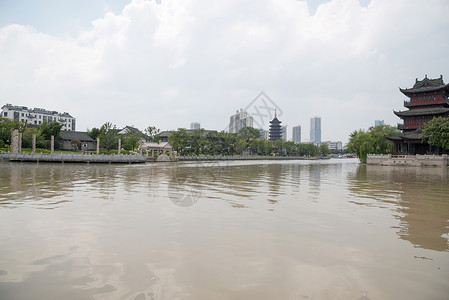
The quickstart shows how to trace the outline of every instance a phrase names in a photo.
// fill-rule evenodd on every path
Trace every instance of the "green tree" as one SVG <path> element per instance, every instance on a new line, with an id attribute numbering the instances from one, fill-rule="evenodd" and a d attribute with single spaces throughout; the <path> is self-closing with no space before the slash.
<path id="1" fill-rule="evenodd" d="M 319 147 L 312 143 L 302 143 L 298 145 L 299 150 L 299 154 L 302 156 L 306 156 L 313 157 L 318 155 L 319 153 Z"/>
<path id="2" fill-rule="evenodd" d="M 379 126 L 370 127 L 367 131 L 361 129 L 354 131 L 350 135 L 349 141 L 345 148 L 350 152 L 355 152 L 359 158 L 362 163 L 366 163 L 367 155 L 371 153 L 378 154 L 383 154 L 392 153 L 394 150 L 394 144 L 385 137 L 387 135 L 393 135 L 399 133 L 399 130 L 394 127 L 387 125 L 383 125 Z"/>
<path id="3" fill-rule="evenodd" d="M 95 127 L 90 130 L 88 128 L 87 133 L 92 139 L 96 140 L 98 136 L 99 138 L 100 133 L 100 129 Z"/>
<path id="4" fill-rule="evenodd" d="M 424 124 L 422 130 L 423 140 L 428 142 L 430 145 L 444 148 L 445 149 L 449 149 L 449 117 L 435 117 L 429 121 Z"/>
<path id="5" fill-rule="evenodd" d="M 244 127 L 239 130 L 238 135 L 241 138 L 247 141 L 247 142 L 252 139 L 256 139 L 260 138 L 260 132 L 259 130 L 252 127 Z"/>
<path id="6" fill-rule="evenodd" d="M 187 143 L 189 143 L 189 135 L 185 129 L 181 128 L 180 127 L 177 131 L 173 131 L 170 133 L 168 138 L 170 143 L 174 150 L 178 152 L 179 155 L 186 155 L 186 148 L 191 146 Z"/>
<path id="7" fill-rule="evenodd" d="M 319 151 L 320 155 L 324 156 L 330 154 L 331 154 L 331 152 L 327 144 L 321 144 L 319 147 Z"/>
<path id="8" fill-rule="evenodd" d="M 81 141 L 78 139 L 73 139 L 75 140 L 71 140 L 72 149 L 75 150 L 80 150 L 81 148 Z"/>
<path id="9" fill-rule="evenodd" d="M 135 130 L 134 131 L 132 125 L 131 127 L 127 126 L 125 130 L 125 134 L 123 136 L 123 148 L 126 150 L 132 150 L 138 147 L 139 145 L 139 141 L 142 137 L 142 135 L 139 131 Z"/>
<path id="10" fill-rule="evenodd" d="M 200 155 L 203 151 L 205 147 L 206 143 L 205 129 L 201 128 L 200 129 L 196 129 L 191 132 L 190 135 L 190 144 L 192 152 L 196 155 Z"/>
<path id="11" fill-rule="evenodd" d="M 159 129 L 154 126 L 148 126 L 144 131 L 146 135 L 150 138 L 150 141 L 156 141 L 158 140 L 158 136 L 160 133 L 160 129 Z"/>
<path id="12" fill-rule="evenodd" d="M 100 130 L 99 139 L 100 137 L 100 142 L 103 146 L 105 149 L 110 150 L 117 147 L 117 140 L 118 142 L 117 131 L 116 126 L 108 122 L 106 122 L 101 126 Z"/>
<path id="13" fill-rule="evenodd" d="M 0 117 L 0 144 L 4 146 L 5 145 L 10 145 L 11 134 L 13 129 L 18 129 L 20 133 L 21 132 L 25 132 L 24 131 L 26 127 L 26 123 L 24 122 L 20 122 L 14 119 L 14 120 L 6 118 Z"/>
<path id="14" fill-rule="evenodd" d="M 62 124 L 57 122 L 58 121 L 53 120 L 52 122 L 48 123 L 47 121 L 43 121 L 39 126 L 39 130 L 41 134 L 44 138 L 46 140 L 50 140 L 53 135 L 56 141 L 60 136 L 60 132 L 63 126 Z"/>

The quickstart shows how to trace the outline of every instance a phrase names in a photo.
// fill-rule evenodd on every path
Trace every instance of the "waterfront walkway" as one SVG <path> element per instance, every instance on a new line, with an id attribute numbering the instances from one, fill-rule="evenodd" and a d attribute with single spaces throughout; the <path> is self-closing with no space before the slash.
<path id="1" fill-rule="evenodd" d="M 49 154 L 37 153 L 0 153 L 0 158 L 4 160 L 11 161 L 38 162 L 63 162 L 86 163 L 146 163 L 146 157 L 142 155 L 117 155 L 89 154 L 67 153 L 53 153 Z"/>
<path id="2" fill-rule="evenodd" d="M 325 159 L 329 159 L 329 157 L 310 157 L 288 156 L 179 156 L 179 161 L 202 161 L 225 160 L 312 160 Z"/>

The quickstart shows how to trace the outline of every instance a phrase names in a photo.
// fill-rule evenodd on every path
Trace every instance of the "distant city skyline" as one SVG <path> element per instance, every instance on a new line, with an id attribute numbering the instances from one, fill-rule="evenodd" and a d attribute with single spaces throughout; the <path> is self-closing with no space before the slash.
<path id="1" fill-rule="evenodd" d="M 266 129 L 276 107 L 281 111 L 283 124 L 293 126 L 302 120 L 302 141 L 309 138 L 309 119 L 315 115 L 322 117 L 321 140 L 339 140 L 346 143 L 352 131 L 371 127 L 377 118 L 394 127 L 402 120 L 391 112 L 403 110 L 403 96 L 397 87 L 411 88 L 416 78 L 437 78 L 442 74 L 447 79 L 449 43 L 447 43 L 449 1 L 434 0 L 422 1 L 355 0 L 351 1 L 333 0 L 225 1 L 133 1 L 129 0 L 75 1 L 16 1 L 0 1 L 0 91 L 2 104 L 15 103 L 31 107 L 47 107 L 59 111 L 69 111 L 76 119 L 76 128 L 83 131 L 109 122 L 120 127 L 130 125 L 142 129 L 152 125 L 164 131 L 188 126 L 192 120 L 200 120 L 203 128 L 221 131 L 228 127 L 231 114 L 238 108 L 254 107 L 254 126 Z M 268 97 L 262 95 L 255 105 L 250 105 L 263 90 Z"/>

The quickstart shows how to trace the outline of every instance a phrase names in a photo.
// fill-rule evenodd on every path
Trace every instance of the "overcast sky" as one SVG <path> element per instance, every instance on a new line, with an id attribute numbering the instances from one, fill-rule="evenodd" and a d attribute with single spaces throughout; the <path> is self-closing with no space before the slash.
<path id="1" fill-rule="evenodd" d="M 164 0 L 158 1 L 92 0 L 0 0 L 0 105 L 8 103 L 68 112 L 77 119 L 77 131 L 99 126 L 108 121 L 118 126 L 133 125 L 141 129 L 153 125 L 163 130 L 189 127 L 190 122 L 198 121 L 204 129 L 224 130 L 228 125 L 229 118 L 237 109 L 261 107 L 255 98 L 263 91 L 274 102 L 267 105 L 279 109 L 279 119 L 287 126 L 290 140 L 292 126 L 302 125 L 302 140 L 309 140 L 310 118 L 316 116 L 322 117 L 322 140 L 342 141 L 346 143 L 350 132 L 360 128 L 367 129 L 378 118 L 393 126 L 400 121 L 392 112 L 403 108 L 405 97 L 397 89 L 411 87 L 417 78 L 443 76 L 445 83 L 449 82 L 449 0 L 351 0 L 311 1 L 279 0 L 275 1 L 233 0 Z M 260 126 L 268 127 L 268 116 Z"/>

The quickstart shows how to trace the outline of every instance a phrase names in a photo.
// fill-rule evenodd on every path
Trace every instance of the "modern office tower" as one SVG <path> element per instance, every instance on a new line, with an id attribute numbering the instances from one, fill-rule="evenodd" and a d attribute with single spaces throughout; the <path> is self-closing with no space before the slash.
<path id="1" fill-rule="evenodd" d="M 286 126 L 281 126 L 281 140 L 282 138 L 285 142 L 287 139 L 287 126 L 289 125 L 284 125 Z"/>
<path id="2" fill-rule="evenodd" d="M 253 117 L 246 112 L 241 109 L 240 110 L 240 111 L 237 110 L 235 115 L 230 116 L 229 131 L 231 133 L 238 133 L 241 128 L 248 127 L 253 127 Z"/>
<path id="3" fill-rule="evenodd" d="M 310 142 L 318 143 L 321 142 L 321 118 L 319 117 L 313 117 L 312 119 L 311 117 L 310 128 Z"/>
<path id="4" fill-rule="evenodd" d="M 275 110 L 275 116 L 273 120 L 271 122 L 270 120 L 269 136 L 269 140 L 280 140 L 282 137 L 282 128 L 280 124 L 283 123 L 277 119 L 277 115 Z"/>
<path id="5" fill-rule="evenodd" d="M 62 130 L 75 131 L 75 121 L 76 119 L 66 112 L 62 113 L 55 111 L 50 111 L 45 109 L 39 108 L 29 108 L 25 106 L 18 106 L 7 104 L 2 107 L 1 117 L 12 119 L 16 119 L 18 121 L 23 121 L 29 124 L 34 125 L 39 125 L 46 121 L 49 123 L 55 121 L 62 124 Z"/>
<path id="6" fill-rule="evenodd" d="M 301 143 L 301 126 L 300 125 L 292 127 L 292 139 L 294 143 Z"/>
<path id="7" fill-rule="evenodd" d="M 375 120 L 375 126 L 385 125 L 384 124 L 384 120 Z"/>
<path id="8" fill-rule="evenodd" d="M 199 122 L 191 122 L 190 125 L 190 129 L 194 130 L 195 129 L 200 129 L 201 127 Z"/>

